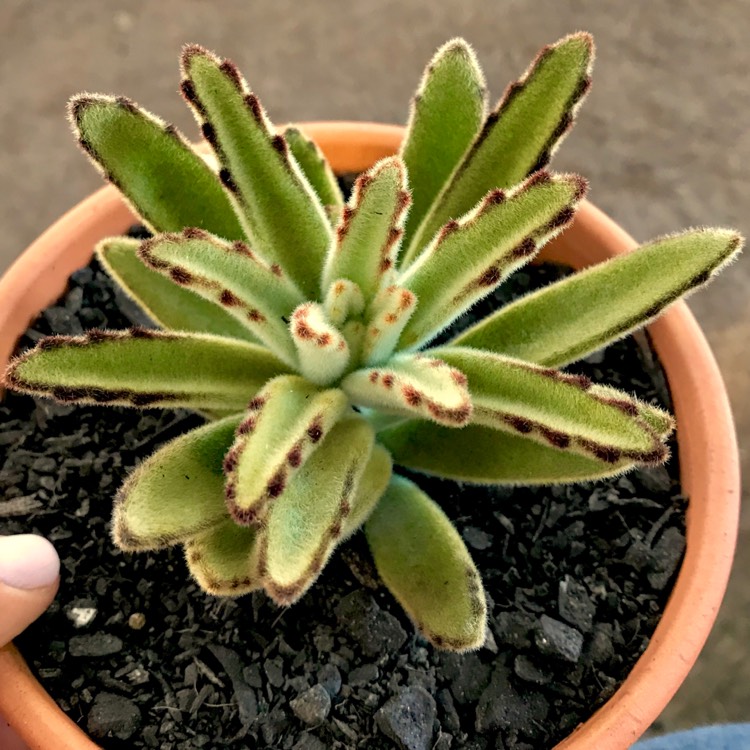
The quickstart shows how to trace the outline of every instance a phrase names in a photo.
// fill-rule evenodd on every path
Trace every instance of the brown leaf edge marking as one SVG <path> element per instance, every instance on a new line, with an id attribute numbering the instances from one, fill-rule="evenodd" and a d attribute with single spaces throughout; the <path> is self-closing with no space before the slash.
<path id="1" fill-rule="evenodd" d="M 222 580 L 214 575 L 204 560 L 203 556 L 195 543 L 188 541 L 184 547 L 185 559 L 191 566 L 190 570 L 193 576 L 203 590 L 214 596 L 236 597 L 241 596 L 261 588 L 261 582 L 257 576 L 249 575 L 232 579 L 228 581 Z M 252 563 L 248 559 L 248 568 Z"/>
<path id="2" fill-rule="evenodd" d="M 264 527 L 265 516 L 271 503 L 283 494 L 293 471 L 300 468 L 315 446 L 321 441 L 325 433 L 322 413 L 315 414 L 304 430 L 304 436 L 296 441 L 288 451 L 282 463 L 269 479 L 262 494 L 244 507 L 237 502 L 237 481 L 236 472 L 241 455 L 246 450 L 266 401 L 265 397 L 255 397 L 248 405 L 248 414 L 237 427 L 235 441 L 225 456 L 223 467 L 225 478 L 225 500 L 228 512 L 235 522 L 243 526 Z"/>
<path id="3" fill-rule="evenodd" d="M 406 176 L 403 164 L 399 159 L 389 157 L 376 164 L 370 171 L 360 175 L 356 180 L 353 189 L 352 196 L 348 204 L 343 208 L 340 220 L 335 229 L 337 254 L 342 251 L 342 246 L 351 229 L 352 223 L 370 188 L 379 173 L 395 164 L 398 170 L 401 187 L 398 192 L 393 212 L 390 219 L 390 227 L 388 235 L 379 250 L 379 261 L 378 270 L 381 275 L 394 266 L 396 251 L 403 235 L 403 222 L 407 210 L 411 204 L 411 195 L 405 187 L 406 183 Z"/>
<path id="4" fill-rule="evenodd" d="M 73 336 L 55 335 L 40 340 L 35 347 L 14 358 L 9 364 L 4 374 L 3 385 L 8 388 L 23 393 L 50 397 L 61 403 L 72 404 L 114 404 L 138 407 L 147 407 L 159 404 L 167 407 L 179 398 L 174 394 L 163 392 L 141 392 L 123 388 L 113 389 L 106 389 L 95 387 L 67 386 L 50 384 L 43 386 L 25 381 L 18 373 L 18 368 L 38 353 L 64 347 L 86 347 L 109 341 L 139 339 L 151 339 L 174 340 L 180 337 L 165 331 L 136 327 L 130 329 L 118 330 L 107 330 L 93 329 L 82 335 Z"/>
<path id="5" fill-rule="evenodd" d="M 311 561 L 294 584 L 283 585 L 271 580 L 268 568 L 268 531 L 264 529 L 259 533 L 259 556 L 258 567 L 266 592 L 279 606 L 289 606 L 298 600 L 309 588 L 318 576 L 334 549 L 343 532 L 344 521 L 351 511 L 351 503 L 358 466 L 354 463 L 347 469 L 335 517 L 325 533 L 321 538 L 319 546 L 313 553 Z"/>
<path id="6" fill-rule="evenodd" d="M 368 380 L 373 386 L 381 387 L 385 390 L 391 392 L 396 389 L 399 393 L 404 406 L 410 410 L 426 410 L 426 415 L 441 424 L 452 427 L 462 427 L 469 423 L 473 412 L 471 397 L 466 387 L 467 379 L 461 371 L 451 367 L 441 360 L 431 359 L 430 366 L 438 368 L 448 368 L 452 380 L 459 387 L 465 390 L 464 397 L 460 405 L 453 408 L 447 408 L 428 397 L 415 386 L 405 381 L 401 374 L 395 370 L 383 369 L 373 369 L 369 371 Z M 420 356 L 416 358 L 429 359 Z"/>

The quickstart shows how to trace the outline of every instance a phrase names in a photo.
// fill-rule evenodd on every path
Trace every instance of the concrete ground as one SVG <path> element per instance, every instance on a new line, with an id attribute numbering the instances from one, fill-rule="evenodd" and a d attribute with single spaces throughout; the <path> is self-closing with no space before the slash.
<path id="1" fill-rule="evenodd" d="M 745 0 L 538 0 L 534 1 L 440 0 L 272 0 L 207 2 L 200 0 L 73 0 L 69 2 L 0 0 L 0 131 L 2 138 L 0 152 L 0 271 L 53 220 L 101 183 L 75 146 L 64 119 L 64 102 L 80 90 L 125 94 L 196 136 L 193 120 L 177 94 L 177 56 L 183 42 L 197 41 L 238 62 L 275 120 L 352 119 L 403 122 L 422 67 L 436 47 L 451 36 L 463 35 L 475 45 L 494 95 L 523 70 L 538 47 L 576 29 L 591 30 L 598 44 L 595 84 L 577 126 L 556 160 L 556 168 L 577 170 L 591 179 L 591 198 L 640 240 L 691 225 L 729 225 L 749 234 L 747 165 L 750 161 L 750 4 Z M 736 568 L 718 624 L 694 672 L 660 720 L 663 729 L 750 717 L 750 519 L 747 492 Z M 750 461 L 750 377 L 746 347 L 750 331 L 750 254 L 691 302 L 721 364 L 734 405 L 745 469 Z"/>

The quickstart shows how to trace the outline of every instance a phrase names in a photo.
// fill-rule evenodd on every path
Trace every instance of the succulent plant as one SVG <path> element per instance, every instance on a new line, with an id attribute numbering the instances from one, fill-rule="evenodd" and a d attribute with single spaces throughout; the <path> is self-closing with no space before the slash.
<path id="1" fill-rule="evenodd" d="M 666 460 L 671 415 L 629 395 L 559 369 L 644 325 L 674 301 L 704 283 L 738 251 L 742 239 L 732 231 L 701 229 L 656 240 L 631 253 L 564 279 L 494 312 L 441 346 L 434 340 L 570 223 L 587 188 L 583 178 L 545 169 L 590 85 L 592 38 L 580 32 L 547 47 L 488 115 L 485 81 L 470 47 L 460 38 L 446 43 L 429 63 L 415 97 L 401 151 L 360 175 L 346 204 L 333 173 L 315 144 L 295 127 L 277 132 L 235 66 L 194 45 L 183 49 L 181 89 L 214 156 L 206 156 L 170 126 L 123 98 L 81 95 L 71 100 L 70 115 L 79 143 L 108 180 L 117 186 L 154 235 L 149 239 L 107 238 L 95 251 L 112 276 L 160 327 L 49 337 L 12 362 L 4 378 L 10 388 L 67 402 L 200 410 L 207 422 L 167 444 L 136 468 L 117 495 L 112 526 L 114 542 L 125 551 L 146 551 L 182 542 L 191 574 L 209 594 L 239 595 L 262 587 L 280 605 L 289 605 L 305 594 L 338 544 L 363 526 L 379 575 L 422 633 L 436 646 L 456 650 L 477 648 L 484 640 L 486 607 L 480 576 L 462 540 L 439 506 L 411 481 L 393 472 L 393 463 L 420 472 L 481 484 L 583 482 Z"/>

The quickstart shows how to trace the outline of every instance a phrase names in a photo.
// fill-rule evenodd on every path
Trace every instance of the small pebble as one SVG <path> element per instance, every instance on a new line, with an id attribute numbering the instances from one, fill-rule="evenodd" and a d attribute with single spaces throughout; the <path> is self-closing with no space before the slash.
<path id="1" fill-rule="evenodd" d="M 536 644 L 540 653 L 574 663 L 579 659 L 583 644 L 583 635 L 576 629 L 560 621 L 543 614 L 540 619 L 540 627 L 536 634 Z"/>
<path id="2" fill-rule="evenodd" d="M 296 717 L 305 723 L 312 726 L 317 725 L 324 721 L 327 717 L 331 708 L 331 698 L 329 694 L 323 686 L 318 684 L 308 689 L 290 702 L 290 706 Z"/>
<path id="3" fill-rule="evenodd" d="M 146 618 L 144 614 L 139 612 L 137 612 L 130 615 L 128 619 L 128 625 L 131 629 L 136 630 L 141 630 L 145 626 L 146 622 Z"/>
<path id="4" fill-rule="evenodd" d="M 421 687 L 407 687 L 402 689 L 386 703 L 375 715 L 375 722 L 380 731 L 396 743 L 401 750 L 432 750 L 433 725 L 436 717 L 436 703 L 432 696 Z"/>
<path id="5" fill-rule="evenodd" d="M 141 712 L 137 705 L 129 699 L 108 692 L 99 692 L 87 717 L 87 727 L 90 734 L 96 738 L 114 737 L 121 740 L 127 740 L 135 734 L 141 724 Z"/>
<path id="6" fill-rule="evenodd" d="M 102 657 L 111 655 L 120 652 L 123 647 L 123 643 L 121 639 L 115 636 L 103 633 L 96 633 L 96 634 L 76 636 L 71 637 L 69 643 L 69 650 L 71 655 L 75 657 Z"/>

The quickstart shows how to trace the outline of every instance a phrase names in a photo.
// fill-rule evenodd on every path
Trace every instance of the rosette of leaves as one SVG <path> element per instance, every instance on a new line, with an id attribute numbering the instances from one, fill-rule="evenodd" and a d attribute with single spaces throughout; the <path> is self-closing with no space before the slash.
<path id="1" fill-rule="evenodd" d="M 438 647 L 461 650 L 479 647 L 484 640 L 486 607 L 480 575 L 462 540 L 439 505 L 411 481 L 393 472 L 393 465 L 457 480 L 486 484 L 547 484 L 590 480 L 665 460 L 673 419 L 658 408 L 560 369 L 652 320 L 668 305 L 705 282 L 738 251 L 741 238 L 731 231 L 702 229 L 656 240 L 631 253 L 566 278 L 493 313 L 438 347 L 434 341 L 570 223 L 587 188 L 582 178 L 545 169 L 590 85 L 592 43 L 588 34 L 576 34 L 543 49 L 521 79 L 509 85 L 496 108 L 488 112 L 485 82 L 469 45 L 453 39 L 439 50 L 421 78 L 399 155 L 384 159 L 358 178 L 347 203 L 321 151 L 297 128 L 278 132 L 234 65 L 195 45 L 183 49 L 181 89 L 215 158 L 207 160 L 174 129 L 126 99 L 87 95 L 73 98 L 69 112 L 80 144 L 106 178 L 117 186 L 154 235 L 149 240 L 107 239 L 96 248 L 101 263 L 160 328 L 89 332 L 83 336 L 47 338 L 11 363 L 4 380 L 12 389 L 74 403 L 199 409 L 207 423 L 163 446 L 133 472 L 117 495 L 112 526 L 115 543 L 125 551 L 145 551 L 183 543 L 189 570 L 203 588 L 214 595 L 238 595 L 261 587 L 280 605 L 291 605 L 312 584 L 336 546 L 363 526 L 381 579 L 425 636 Z"/>

